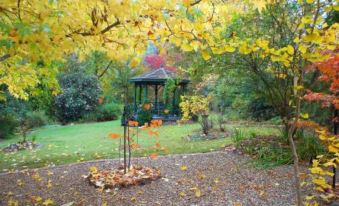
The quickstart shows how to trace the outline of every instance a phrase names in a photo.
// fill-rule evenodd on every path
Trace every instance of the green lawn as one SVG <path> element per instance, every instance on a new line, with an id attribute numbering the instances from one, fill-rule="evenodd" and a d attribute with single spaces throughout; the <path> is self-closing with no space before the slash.
<path id="1" fill-rule="evenodd" d="M 31 168 L 40 167 L 51 165 L 57 165 L 96 159 L 115 158 L 119 156 L 118 148 L 119 140 L 115 140 L 108 138 L 108 133 L 118 133 L 122 134 L 123 129 L 120 125 L 120 121 L 111 121 L 113 122 L 94 123 L 80 124 L 63 126 L 55 125 L 47 126 L 34 131 L 29 135 L 29 139 L 35 137 L 37 142 L 41 144 L 41 147 L 31 151 L 22 151 L 14 153 L 6 153 L 0 152 L 0 172 L 15 169 Z M 172 154 L 185 153 L 206 152 L 215 150 L 232 142 L 231 138 L 227 138 L 214 140 L 189 142 L 183 138 L 199 128 L 199 124 L 181 125 L 171 125 L 163 126 L 158 129 L 160 135 L 158 138 L 148 135 L 147 131 L 140 131 L 138 142 L 142 147 L 134 152 L 134 156 L 145 156 L 154 152 L 154 145 L 158 140 L 162 146 L 167 148 L 169 152 L 157 152 L 160 154 Z M 257 126 L 241 126 L 237 125 L 236 127 L 243 127 L 243 134 L 248 135 L 252 133 L 261 134 L 276 134 L 280 131 L 276 129 Z M 17 137 L 9 140 L 0 141 L 0 149 L 11 143 L 18 141 L 21 137 Z M 233 130 L 235 125 L 228 125 L 227 129 Z"/>

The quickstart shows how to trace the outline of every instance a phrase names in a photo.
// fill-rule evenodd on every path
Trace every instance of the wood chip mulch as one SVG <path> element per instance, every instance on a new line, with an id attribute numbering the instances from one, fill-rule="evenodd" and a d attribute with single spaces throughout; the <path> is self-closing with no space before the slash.
<path id="1" fill-rule="evenodd" d="M 147 184 L 117 189 L 97 189 L 89 184 L 88 180 L 84 178 L 89 172 L 91 167 L 95 167 L 99 170 L 107 170 L 120 167 L 121 161 L 117 160 L 105 160 L 66 165 L 52 168 L 44 168 L 13 173 L 0 174 L 0 205 L 16 204 L 21 205 L 81 205 L 85 206 L 118 205 L 213 205 L 229 205 L 233 206 L 250 205 L 270 206 L 275 205 L 294 205 L 293 172 L 293 167 L 288 165 L 266 170 L 256 170 L 248 164 L 249 158 L 231 151 L 222 151 L 201 154 L 179 155 L 164 156 L 154 160 L 147 158 L 139 158 L 133 159 L 132 163 L 160 169 L 162 177 Z M 304 188 L 303 194 L 307 194 Z"/>

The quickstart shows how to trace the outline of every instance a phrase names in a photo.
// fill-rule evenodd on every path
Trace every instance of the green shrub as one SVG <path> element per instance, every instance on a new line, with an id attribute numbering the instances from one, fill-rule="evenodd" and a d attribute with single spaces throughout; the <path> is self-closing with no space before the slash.
<path id="1" fill-rule="evenodd" d="M 0 114 L 0 139 L 3 139 L 8 138 L 14 134 L 19 123 L 17 119 L 14 115 L 7 113 L 2 113 L 4 114 Z"/>
<path id="2" fill-rule="evenodd" d="M 45 113 L 46 112 L 40 111 L 31 111 L 33 112 L 29 112 L 24 116 L 24 120 L 25 124 L 28 128 L 29 129 L 37 128 L 45 125 L 48 124 L 49 119 Z"/>
<path id="3" fill-rule="evenodd" d="M 144 106 L 150 103 L 145 103 L 139 111 L 138 110 L 137 116 L 137 120 L 140 126 L 141 125 L 145 125 L 143 124 L 148 123 L 152 120 L 152 116 L 151 109 Z"/>
<path id="4" fill-rule="evenodd" d="M 233 142 L 235 142 L 236 145 L 240 144 L 239 143 L 245 139 L 245 137 L 242 131 L 240 130 L 242 129 L 236 128 L 234 130 L 234 135 L 232 136 Z"/>
<path id="5" fill-rule="evenodd" d="M 325 152 L 324 146 L 323 146 L 318 138 L 313 134 L 307 133 L 309 132 L 304 132 L 303 130 L 299 130 L 296 135 L 298 139 L 297 151 L 300 158 L 302 160 L 310 161 L 311 159 L 316 157 L 317 155 L 322 154 Z"/>
<path id="6" fill-rule="evenodd" d="M 119 105 L 115 103 L 108 103 L 106 104 L 100 105 L 95 112 L 97 121 L 106 121 L 117 120 L 120 116 L 123 113 L 121 112 L 122 108 L 121 105 Z"/>
<path id="7" fill-rule="evenodd" d="M 262 98 L 257 98 L 250 101 L 248 107 L 248 112 L 247 110 L 248 115 L 258 121 L 267 120 L 271 119 L 272 118 L 277 115 L 277 113 L 272 106 L 268 104 L 266 99 Z"/>
<path id="8" fill-rule="evenodd" d="M 92 75 L 88 75 L 81 71 L 73 73 L 67 74 L 62 75 L 59 81 L 60 85 L 64 91 L 55 98 L 55 103 L 57 110 L 58 117 L 61 122 L 65 123 L 78 120 L 85 114 L 96 110 L 98 102 L 99 96 L 101 94 L 101 90 L 97 76 Z"/>

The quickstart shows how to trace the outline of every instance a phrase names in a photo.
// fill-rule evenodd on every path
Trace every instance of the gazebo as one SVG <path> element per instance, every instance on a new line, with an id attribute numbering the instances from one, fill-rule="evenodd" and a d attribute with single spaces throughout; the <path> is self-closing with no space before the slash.
<path id="1" fill-rule="evenodd" d="M 180 96 L 185 94 L 186 90 L 189 80 L 184 78 L 185 79 L 178 78 L 176 72 L 165 68 L 159 68 L 154 70 L 153 70 L 134 77 L 129 80 L 130 82 L 134 83 L 134 102 L 132 107 L 134 116 L 136 119 L 139 111 L 144 103 L 149 103 L 153 106 L 151 107 L 152 119 L 161 119 L 165 121 L 174 121 L 180 119 L 180 111 L 179 106 L 180 100 Z M 174 87 L 171 91 L 171 94 L 167 95 L 167 98 L 161 98 L 165 88 L 166 82 L 170 81 L 174 81 Z"/>

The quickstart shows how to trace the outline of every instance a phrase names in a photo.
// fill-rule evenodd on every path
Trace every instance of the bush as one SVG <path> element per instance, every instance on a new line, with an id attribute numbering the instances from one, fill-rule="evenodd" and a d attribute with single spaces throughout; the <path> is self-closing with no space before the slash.
<path id="1" fill-rule="evenodd" d="M 140 126 L 141 125 L 145 125 L 143 124 L 148 123 L 152 120 L 152 116 L 151 109 L 147 107 L 151 104 L 149 103 L 144 103 L 142 107 L 138 112 L 137 116 L 137 120 Z"/>
<path id="2" fill-rule="evenodd" d="M 272 106 L 268 104 L 264 98 L 258 98 L 251 101 L 248 106 L 248 111 L 247 111 L 249 115 L 250 116 L 256 120 L 268 120 L 272 118 L 277 115 L 277 114 Z"/>
<path id="3" fill-rule="evenodd" d="M 25 123 L 29 130 L 30 129 L 37 128 L 43 126 L 47 124 L 49 120 L 45 113 L 42 111 L 31 111 L 33 112 L 29 112 L 25 115 L 24 120 Z"/>
<path id="4" fill-rule="evenodd" d="M 8 114 L 2 113 L 4 114 L 0 114 L 0 139 L 3 139 L 8 138 L 15 133 L 16 129 L 16 128 L 19 124 L 19 123 L 16 117 L 11 114 L 7 113 Z"/>
<path id="5" fill-rule="evenodd" d="M 87 75 L 83 72 L 77 72 L 69 74 L 65 74 L 60 78 L 59 82 L 64 92 L 55 98 L 55 102 L 57 109 L 57 114 L 60 121 L 65 123 L 78 120 L 85 114 L 91 112 L 95 110 L 98 104 L 99 95 L 101 94 L 101 90 L 98 79 L 93 75 Z"/>
<path id="6" fill-rule="evenodd" d="M 99 121 L 106 121 L 117 120 L 120 116 L 122 114 L 121 111 L 122 109 L 120 105 L 113 103 L 107 103 L 109 104 L 104 104 L 98 107 L 95 113 L 96 115 L 96 120 Z"/>

